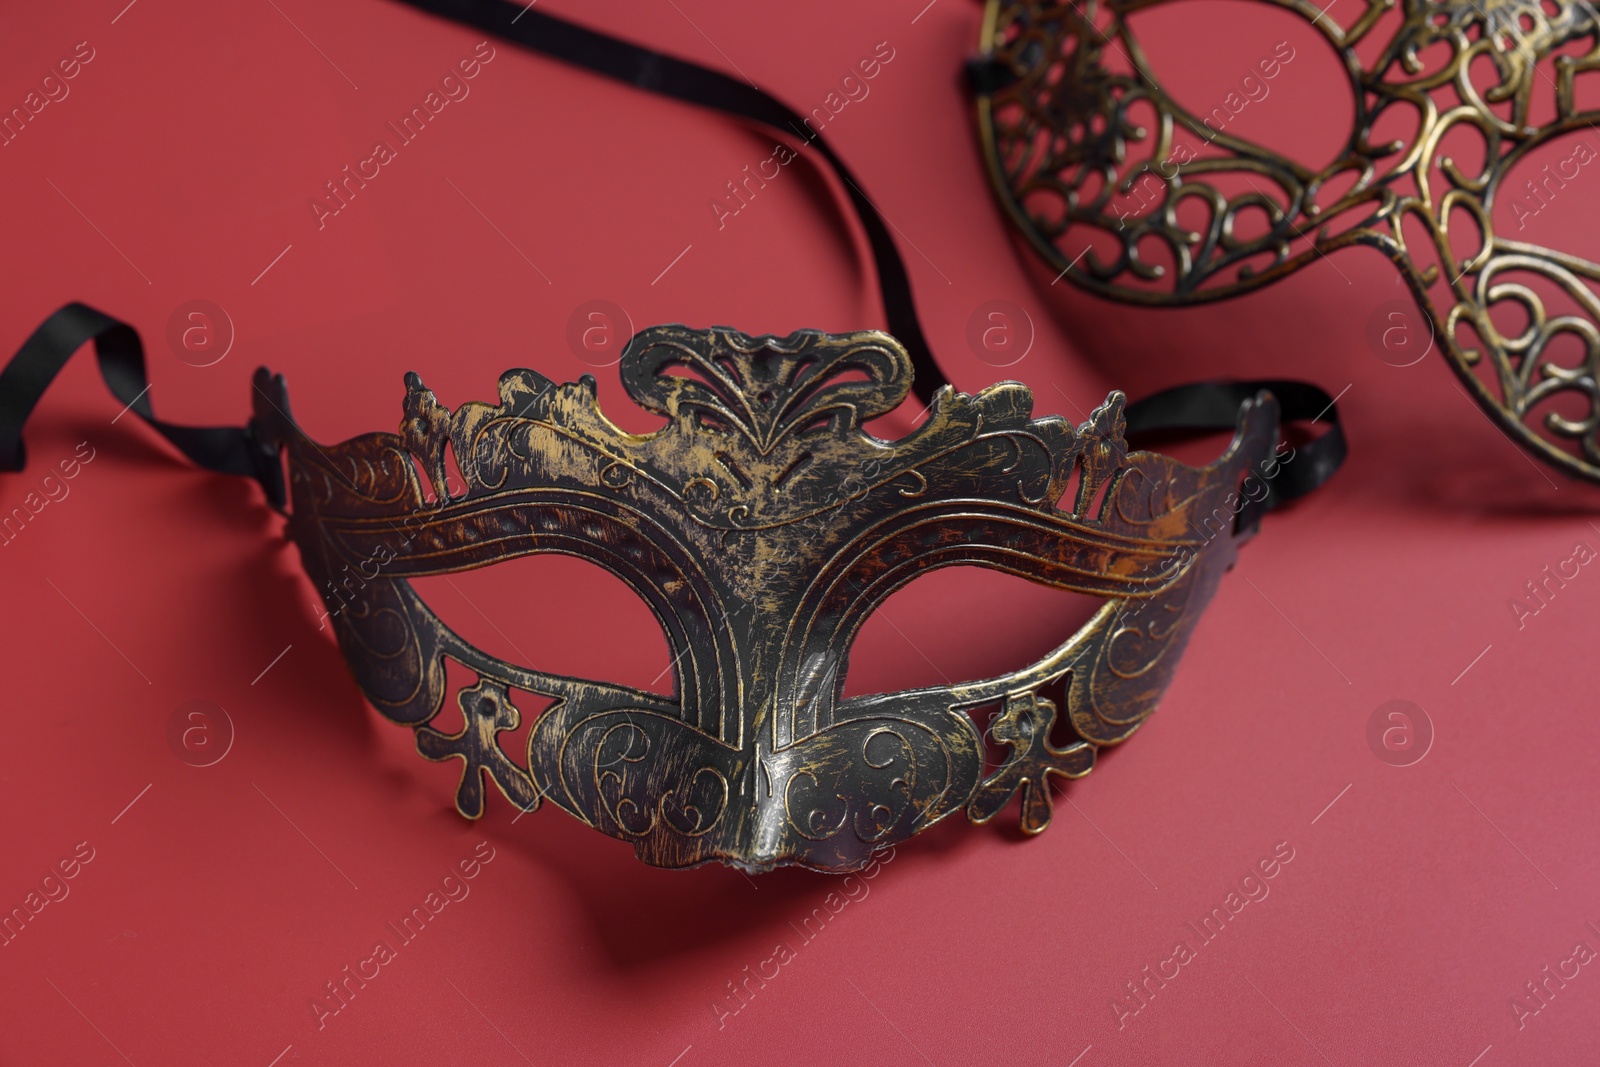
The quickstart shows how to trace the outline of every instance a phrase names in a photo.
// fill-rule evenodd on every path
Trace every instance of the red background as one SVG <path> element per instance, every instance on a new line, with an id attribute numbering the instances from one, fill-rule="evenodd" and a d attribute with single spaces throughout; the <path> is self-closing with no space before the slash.
<path id="1" fill-rule="evenodd" d="M 1038 839 L 951 823 L 912 841 L 809 943 L 795 929 L 839 882 L 808 872 L 658 871 L 552 808 L 516 822 L 500 797 L 477 826 L 452 811 L 457 764 L 429 764 L 358 698 L 274 517 L 250 485 L 190 469 L 110 400 L 84 355 L 64 373 L 29 426 L 30 470 L 0 479 L 0 511 L 13 509 L 81 441 L 96 457 L 0 554 L 7 746 L 0 760 L 0 908 L 15 908 L 84 840 L 95 857 L 0 955 L 0 1059 L 7 1063 L 678 1063 L 994 1063 L 1542 1064 L 1592 1062 L 1600 1052 L 1600 967 L 1586 966 L 1519 1030 L 1510 999 L 1582 941 L 1600 949 L 1596 728 L 1589 688 L 1600 577 L 1587 567 L 1520 629 L 1508 601 L 1582 541 L 1600 549 L 1595 490 L 1534 466 L 1465 399 L 1438 357 L 1396 369 L 1368 348 L 1367 318 L 1405 290 L 1379 257 L 1354 251 L 1241 301 L 1180 312 L 1131 309 L 1054 287 L 1067 315 L 1052 316 L 988 196 L 956 70 L 975 43 L 979 11 L 965 0 L 751 7 L 717 0 L 650 1 L 557 12 L 753 79 L 807 111 L 882 40 L 895 57 L 826 131 L 897 228 L 940 362 L 969 391 L 1013 373 L 1033 385 L 1040 409 L 1079 417 L 1113 386 L 1134 396 L 1201 375 L 1295 373 L 1342 395 L 1353 457 L 1328 490 L 1270 521 L 1221 588 L 1159 713 L 1135 740 L 1057 798 L 1055 824 Z M 7 278 L 0 350 L 12 351 L 54 307 L 78 298 L 137 325 L 149 345 L 155 409 L 175 422 L 242 422 L 255 365 L 285 372 L 301 424 L 326 442 L 397 424 L 403 371 L 415 368 L 446 404 L 492 397 L 501 370 L 526 364 L 560 380 L 590 371 L 564 340 L 574 307 L 611 299 L 639 326 L 667 320 L 764 332 L 882 325 L 857 245 L 841 236 L 836 191 L 797 162 L 719 231 L 708 201 L 773 150 L 771 137 L 499 45 L 472 87 L 319 232 L 307 204 L 483 38 L 390 3 L 99 1 L 14 10 L 0 48 L 0 103 L 9 110 L 84 39 L 96 56 L 0 157 Z M 660 635 L 627 590 L 572 561 L 531 559 L 429 588 L 446 619 L 486 646 L 554 670 L 646 685 L 667 664 Z M 856 653 L 852 691 L 999 674 L 1060 641 L 1084 607 L 1001 578 L 953 571 L 907 589 L 870 624 Z M 1199 102 L 1219 95 L 1284 32 L 1257 7 L 1194 2 L 1147 16 L 1151 52 Z M 470 889 L 319 1030 L 310 1001 L 484 840 L 495 850 Z M 1121 1027 L 1112 1002 L 1282 841 L 1295 856 L 1226 930 Z M 1304 36 L 1305 59 L 1286 69 L 1252 121 L 1312 154 L 1330 134 L 1295 108 L 1340 94 L 1331 52 Z M 996 298 L 1027 307 L 1039 333 L 1026 359 L 1002 373 L 967 351 L 968 317 Z M 164 340 L 169 315 L 194 298 L 223 306 L 238 334 L 226 359 L 202 369 L 179 360 Z M 1421 762 L 1394 768 L 1368 749 L 1367 720 L 1393 698 L 1422 706 L 1437 736 Z M 236 736 L 214 766 L 190 767 L 168 746 L 168 722 L 191 699 L 224 707 Z M 728 990 L 784 941 L 795 954 L 739 1011 Z M 1578 243 L 1596 234 L 1586 193 L 1559 204 Z M 618 415 L 621 389 L 604 369 L 601 398 Z"/>

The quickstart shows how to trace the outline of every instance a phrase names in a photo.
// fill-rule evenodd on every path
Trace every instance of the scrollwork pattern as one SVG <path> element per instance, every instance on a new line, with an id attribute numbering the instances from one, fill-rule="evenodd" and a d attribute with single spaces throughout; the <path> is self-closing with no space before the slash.
<path id="1" fill-rule="evenodd" d="M 1006 212 L 1051 269 L 1091 291 L 1142 304 L 1189 304 L 1245 294 L 1352 244 L 1377 248 L 1399 268 L 1457 377 L 1489 416 L 1526 449 L 1569 474 L 1600 481 L 1600 357 L 1592 340 L 1600 324 L 1592 283 L 1600 282 L 1600 265 L 1557 249 L 1516 241 L 1495 226 L 1495 204 L 1521 195 L 1510 186 L 1519 161 L 1553 140 L 1600 125 L 1600 112 L 1578 107 L 1575 80 L 1600 67 L 1600 16 L 1587 0 L 1370 0 L 1347 22 L 1308 0 L 1262 0 L 1312 21 L 1348 75 L 1355 119 L 1339 154 L 1318 169 L 1216 127 L 1175 100 L 1162 85 L 1126 21 L 1128 15 L 1169 0 L 989 0 L 981 48 L 1001 83 L 976 99 L 980 137 L 993 184 Z M 1506 299 L 1523 304 L 1534 326 L 1514 339 L 1499 335 L 1490 309 Z M 1481 169 L 1442 149 L 1452 136 L 1466 136 L 1484 155 Z M 1581 350 L 1577 361 L 1548 358 L 1552 339 L 1575 336 Z M 1395 113 L 1415 116 L 1404 136 L 1375 134 Z M 1553 293 L 1574 309 L 1569 315 L 1545 309 Z M 1189 203 L 1203 204 L 1202 224 L 1179 212 Z M 1515 273 L 1547 287 L 1500 281 Z M 1259 213 L 1265 225 L 1243 227 L 1249 213 Z M 1402 18 L 1382 19 L 1395 6 Z"/>

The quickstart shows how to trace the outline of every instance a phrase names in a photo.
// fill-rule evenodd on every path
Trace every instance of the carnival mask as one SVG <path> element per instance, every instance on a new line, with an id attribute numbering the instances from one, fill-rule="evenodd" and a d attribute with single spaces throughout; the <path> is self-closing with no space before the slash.
<path id="1" fill-rule="evenodd" d="M 1508 199 L 1517 224 L 1560 192 L 1597 153 L 1587 140 L 1572 140 L 1570 156 L 1538 171 L 1518 164 L 1551 142 L 1600 123 L 1600 113 L 1575 102 L 1600 61 L 1600 14 L 1585 0 L 1409 0 L 1368 3 L 1337 15 L 1320 6 L 1265 0 L 1309 19 L 1336 52 L 1354 103 L 1354 122 L 1336 159 L 1317 169 L 1236 136 L 1228 119 L 1249 102 L 1239 93 L 1208 114 L 1187 111 L 1165 90 L 1125 19 L 1156 4 L 1148 0 L 1086 0 L 1082 5 L 1035 0 L 989 0 L 972 78 L 983 151 L 1000 204 L 1050 271 L 1098 293 L 1141 304 L 1188 305 L 1248 293 L 1352 244 L 1377 248 L 1397 266 L 1428 321 L 1437 346 L 1470 394 L 1502 429 L 1535 455 L 1570 474 L 1600 481 L 1600 304 L 1590 287 L 1600 266 L 1563 250 L 1520 240 L 1495 226 L 1495 205 Z M 1262 59 L 1261 76 L 1270 77 L 1280 55 Z"/>
<path id="2" fill-rule="evenodd" d="M 627 398 L 666 423 L 652 433 L 626 433 L 603 415 L 593 377 L 561 385 L 530 369 L 502 374 L 496 401 L 444 409 L 415 374 L 407 375 L 401 430 L 318 446 L 295 425 L 283 379 L 257 370 L 249 425 L 194 429 L 154 418 L 141 341 L 132 327 L 78 303 L 50 315 L 0 375 L 0 469 L 22 469 L 22 424 L 70 355 L 93 339 L 106 385 L 123 404 L 201 468 L 252 477 L 280 511 L 356 682 L 380 714 L 414 731 L 421 755 L 463 764 L 455 806 L 470 819 L 483 814 L 489 782 L 523 812 L 549 802 L 666 868 L 720 861 L 753 872 L 793 864 L 830 872 L 859 869 L 879 850 L 959 813 L 982 824 L 1020 797 L 1022 830 L 1036 834 L 1051 820 L 1051 779 L 1087 775 L 1099 748 L 1127 740 L 1155 710 L 1202 611 L 1265 511 L 1321 486 L 1346 453 L 1333 402 L 1320 388 L 1289 380 L 1179 386 L 1132 405 L 1115 392 L 1081 425 L 1034 415 L 1030 390 L 1009 381 L 966 395 L 943 383 L 916 317 L 906 272 L 880 215 L 828 147 L 813 136 L 821 157 L 855 190 L 851 200 L 872 245 L 888 318 L 915 338 L 916 349 L 881 331 L 750 336 L 727 328 L 650 327 L 631 339 L 618 365 Z M 656 615 L 672 656 L 671 683 L 660 692 L 550 673 L 490 655 L 456 634 L 422 601 L 411 580 L 484 567 L 543 552 L 581 557 L 623 580 Z M 892 593 L 919 577 L 956 564 L 983 567 L 1104 601 L 1087 623 L 1038 661 L 978 682 L 845 698 L 850 649 L 865 619 Z M 787 122 L 794 112 L 741 82 L 526 10 L 518 32 L 579 65 L 758 121 Z M 1216 461 L 1199 468 L 1128 446 L 1127 435 L 1222 430 L 1233 437 Z M 907 436 L 880 440 L 865 426 L 900 405 L 918 384 L 930 401 Z M 530 724 L 525 752 L 508 753 L 500 742 L 529 712 L 523 692 L 547 705 Z M 1324 422 L 1322 436 L 1290 445 L 1282 422 Z M 452 697 L 464 726 L 450 734 L 433 725 Z M 452 690 L 450 662 L 475 676 Z M 984 733 L 1006 752 L 989 758 Z M 1069 741 L 1052 743 L 1059 718 Z"/>

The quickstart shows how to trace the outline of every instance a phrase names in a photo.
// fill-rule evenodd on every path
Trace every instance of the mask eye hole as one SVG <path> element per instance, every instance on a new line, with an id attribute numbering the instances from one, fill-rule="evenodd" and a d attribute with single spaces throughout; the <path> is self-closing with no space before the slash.
<path id="1" fill-rule="evenodd" d="M 676 685 L 664 632 L 648 605 L 621 579 L 597 565 L 575 557 L 545 554 L 518 558 L 466 572 L 415 579 L 411 583 L 431 609 L 453 631 L 480 650 L 516 666 L 567 676 L 595 680 L 668 695 Z M 523 707 L 525 723 L 531 711 Z"/>
<path id="2" fill-rule="evenodd" d="M 1355 113 L 1349 81 L 1330 42 L 1305 18 L 1275 6 L 1231 0 L 1189 0 L 1185 3 L 1156 5 L 1130 17 L 1127 25 L 1146 55 L 1148 69 L 1170 97 L 1204 125 L 1205 133 L 1191 144 L 1199 155 L 1215 154 L 1217 147 L 1207 142 L 1219 135 L 1240 139 L 1288 157 L 1309 168 L 1319 169 L 1336 159 L 1347 141 Z M 1196 41 L 1204 41 L 1208 61 L 1192 63 Z M 1108 48 L 1103 53 L 1108 64 L 1132 65 Z M 1254 176 L 1259 186 L 1268 187 L 1262 176 Z"/>
<path id="3" fill-rule="evenodd" d="M 866 619 L 852 643 L 844 685 L 845 697 L 955 684 L 995 677 L 1028 666 L 1062 644 L 1091 617 L 1103 600 L 1056 589 L 987 568 L 962 565 L 933 570 L 892 594 Z"/>
<path id="4" fill-rule="evenodd" d="M 1310 243 L 1282 222 L 1268 223 L 1292 205 L 1299 193 L 1280 184 L 1270 156 L 1283 156 L 1302 170 L 1322 171 L 1342 155 L 1351 135 L 1355 111 L 1354 88 L 1331 43 L 1304 17 L 1276 6 L 1232 0 L 1190 0 L 1148 7 L 1127 18 L 1126 29 L 1145 55 L 1137 72 L 1120 38 L 1097 46 L 1093 63 L 1069 53 L 1083 44 L 1075 38 L 1047 75 L 1028 83 L 1026 109 L 1003 98 L 994 115 L 1005 178 L 1041 236 L 1052 242 L 1063 259 L 1128 290 L 1170 291 L 1179 272 L 1196 269 L 1188 257 L 1210 247 L 1246 245 L 1272 225 L 1295 246 Z M 1202 285 L 1221 286 L 1248 279 L 1274 262 L 1271 249 L 1205 268 Z M 1144 80 L 1147 74 L 1160 87 L 1153 99 L 1112 89 L 1116 79 Z M 1207 62 L 1191 63 L 1196 41 L 1205 41 Z M 1258 204 L 1236 222 L 1237 208 Z"/>
<path id="5" fill-rule="evenodd" d="M 1498 237 L 1581 256 L 1591 262 L 1600 262 L 1600 239 L 1596 238 L 1597 197 L 1600 193 L 1600 129 L 1583 129 L 1549 139 L 1521 157 L 1499 182 L 1493 213 L 1494 231 Z"/>

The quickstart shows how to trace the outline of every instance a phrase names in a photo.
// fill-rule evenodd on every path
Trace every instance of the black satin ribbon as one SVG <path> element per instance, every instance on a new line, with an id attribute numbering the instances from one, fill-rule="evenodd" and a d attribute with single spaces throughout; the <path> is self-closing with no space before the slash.
<path id="1" fill-rule="evenodd" d="M 263 443 L 251 427 L 193 427 L 174 424 L 155 418 L 150 400 L 143 345 L 135 328 L 86 305 L 74 302 L 59 309 L 38 327 L 0 374 L 0 470 L 21 471 L 27 462 L 22 429 L 38 401 L 70 357 L 88 341 L 94 341 L 100 372 L 111 394 L 197 466 L 211 471 L 251 477 L 259 482 L 273 506 L 283 508 L 286 496 L 282 466 L 276 449 Z"/>

